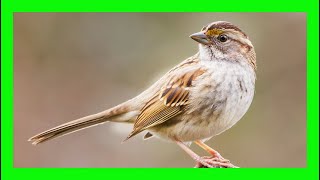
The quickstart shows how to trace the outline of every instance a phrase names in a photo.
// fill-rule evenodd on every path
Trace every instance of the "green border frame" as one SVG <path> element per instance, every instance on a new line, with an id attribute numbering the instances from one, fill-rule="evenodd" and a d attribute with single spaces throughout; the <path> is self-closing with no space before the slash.
<path id="1" fill-rule="evenodd" d="M 127 0 L 115 1 L 89 0 L 91 1 L 57 0 L 16 0 L 13 2 L 6 0 L 1 3 L 1 97 L 1 177 L 5 180 L 15 180 L 32 178 L 33 180 L 54 179 L 76 179 L 78 180 L 99 177 L 103 178 L 132 179 L 161 179 L 171 177 L 182 179 L 209 178 L 237 179 L 241 178 L 250 179 L 314 179 L 318 178 L 319 156 L 319 114 L 318 110 L 319 104 L 319 82 L 319 50 L 319 22 L 319 4 L 317 0 L 268 0 L 262 1 L 254 0 L 204 1 L 178 0 L 177 1 L 169 0 L 156 1 L 140 0 L 133 1 Z M 13 119 L 13 12 L 305 12 L 307 15 L 307 168 L 251 168 L 229 169 L 199 169 L 177 168 L 151 168 L 147 169 L 143 168 L 82 168 L 14 168 L 13 162 L 14 156 L 13 138 L 14 134 Z"/>

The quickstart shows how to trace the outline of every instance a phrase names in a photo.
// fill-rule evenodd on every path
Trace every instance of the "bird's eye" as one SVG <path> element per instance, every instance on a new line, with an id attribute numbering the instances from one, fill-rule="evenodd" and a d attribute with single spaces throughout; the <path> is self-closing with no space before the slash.
<path id="1" fill-rule="evenodd" d="M 221 42 L 226 42 L 228 40 L 228 36 L 223 34 L 218 36 L 218 40 Z"/>

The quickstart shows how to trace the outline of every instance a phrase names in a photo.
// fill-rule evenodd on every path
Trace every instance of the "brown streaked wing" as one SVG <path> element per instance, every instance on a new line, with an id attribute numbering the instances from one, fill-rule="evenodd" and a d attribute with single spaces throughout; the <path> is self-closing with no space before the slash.
<path id="1" fill-rule="evenodd" d="M 164 85 L 160 92 L 157 93 L 142 109 L 140 114 L 137 118 L 136 122 L 135 122 L 133 131 L 129 135 L 126 140 L 139 133 L 146 129 L 153 127 L 162 123 L 178 115 L 183 112 L 183 108 L 188 102 L 189 93 L 189 89 L 192 85 L 192 81 L 202 74 L 205 71 L 199 68 L 188 71 L 181 76 L 172 78 L 168 83 Z"/>

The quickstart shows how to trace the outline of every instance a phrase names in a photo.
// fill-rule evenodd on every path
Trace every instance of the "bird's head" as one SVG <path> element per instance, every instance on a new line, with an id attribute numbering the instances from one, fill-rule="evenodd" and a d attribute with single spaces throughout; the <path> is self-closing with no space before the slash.
<path id="1" fill-rule="evenodd" d="M 247 35 L 238 27 L 228 22 L 224 21 L 219 21 L 208 24 L 200 30 L 202 31 L 190 35 L 191 38 L 199 43 L 199 47 L 200 55 L 204 60 L 223 59 L 238 60 L 241 56 L 246 58 L 255 68 L 255 54 L 253 46 Z"/>

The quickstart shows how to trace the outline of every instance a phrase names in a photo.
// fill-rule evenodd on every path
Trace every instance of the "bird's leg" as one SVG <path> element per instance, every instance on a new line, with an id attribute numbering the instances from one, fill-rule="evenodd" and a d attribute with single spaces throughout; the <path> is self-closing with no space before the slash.
<path id="1" fill-rule="evenodd" d="M 224 163 L 217 161 L 213 161 L 210 159 L 204 159 L 202 158 L 194 152 L 186 145 L 182 142 L 178 141 L 175 142 L 189 155 L 199 164 L 203 166 L 211 168 L 215 167 L 219 167 L 224 166 Z"/>
<path id="2" fill-rule="evenodd" d="M 176 142 L 187 154 L 191 156 L 191 158 L 195 160 L 196 162 L 200 163 L 205 166 L 209 167 L 213 167 L 202 160 L 202 158 L 194 152 L 186 145 L 183 143 L 179 141 L 176 141 Z"/>
<path id="3" fill-rule="evenodd" d="M 203 141 L 197 140 L 199 141 L 194 141 L 196 144 L 205 150 L 214 157 L 221 159 L 221 160 L 224 159 L 220 154 L 220 153 L 213 149 L 209 146 L 202 142 Z"/>
<path id="4" fill-rule="evenodd" d="M 221 167 L 226 167 L 233 168 L 237 167 L 232 164 L 231 164 L 229 160 L 223 158 L 218 152 L 207 145 L 201 141 L 197 140 L 199 141 L 194 141 L 196 144 L 205 150 L 210 154 L 213 156 L 211 157 L 204 157 L 201 159 L 206 159 L 207 161 L 207 162 L 211 160 L 212 161 L 219 162 L 221 163 Z M 197 167 L 202 167 L 201 164 L 198 163 L 196 166 Z"/>

